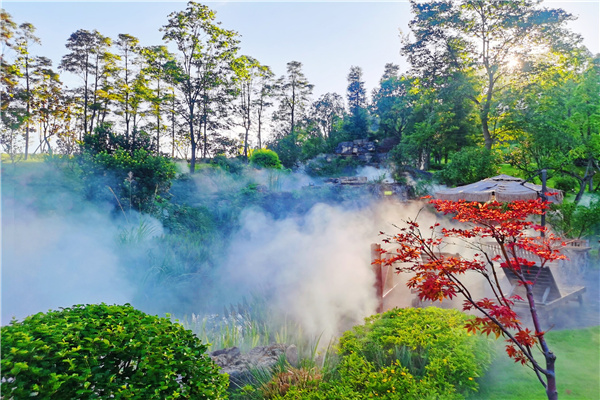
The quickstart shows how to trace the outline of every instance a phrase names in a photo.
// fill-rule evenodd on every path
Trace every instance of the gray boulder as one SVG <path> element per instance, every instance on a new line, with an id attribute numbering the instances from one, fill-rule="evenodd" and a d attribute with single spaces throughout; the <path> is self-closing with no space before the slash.
<path id="1" fill-rule="evenodd" d="M 241 387 L 253 380 L 252 370 L 264 370 L 269 371 L 283 358 L 293 365 L 297 365 L 298 361 L 298 355 L 296 346 L 292 345 L 278 344 L 274 344 L 267 346 L 259 346 L 252 349 L 247 353 L 242 354 L 239 348 L 235 347 L 213 351 L 209 355 L 218 366 L 222 367 L 221 372 L 229 374 L 230 378 L 230 384 Z"/>

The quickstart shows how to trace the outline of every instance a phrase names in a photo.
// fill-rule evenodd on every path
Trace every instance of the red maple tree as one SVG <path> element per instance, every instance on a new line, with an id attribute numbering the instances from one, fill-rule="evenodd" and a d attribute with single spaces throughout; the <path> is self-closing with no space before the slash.
<path id="1" fill-rule="evenodd" d="M 438 222 L 429 227 L 425 235 L 416 220 L 409 220 L 406 227 L 383 241 L 399 246 L 391 251 L 380 250 L 387 256 L 375 261 L 376 264 L 394 266 L 397 272 L 408 272 L 412 275 L 407 284 L 409 288 L 415 289 L 421 300 L 440 301 L 462 295 L 465 300 L 463 306 L 464 311 L 476 309 L 482 314 L 470 320 L 465 327 L 472 332 L 479 332 L 506 338 L 506 353 L 516 361 L 531 367 L 546 390 L 549 399 L 557 399 L 555 368 L 556 357 L 547 345 L 541 325 L 533 289 L 542 270 L 551 262 L 565 258 L 558 249 L 564 243 L 541 226 L 535 225 L 530 216 L 543 214 L 548 207 L 548 203 L 538 199 L 508 203 L 491 202 L 485 203 L 459 201 L 429 200 L 438 212 L 453 215 L 453 219 L 461 223 L 462 228 L 442 228 Z M 470 270 L 481 275 L 493 294 L 490 298 L 476 299 L 469 289 L 465 275 Z M 505 293 L 500 283 L 500 268 L 507 274 L 512 273 L 525 290 L 526 298 Z M 442 252 L 449 242 L 456 239 L 462 240 L 464 246 L 473 249 L 474 255 L 468 258 Z M 531 315 L 534 331 L 524 326 L 514 309 L 515 302 L 526 303 Z M 539 347 L 545 359 L 545 367 L 537 361 L 533 351 L 535 345 Z M 539 232 L 534 238 L 531 234 L 531 230 Z"/>

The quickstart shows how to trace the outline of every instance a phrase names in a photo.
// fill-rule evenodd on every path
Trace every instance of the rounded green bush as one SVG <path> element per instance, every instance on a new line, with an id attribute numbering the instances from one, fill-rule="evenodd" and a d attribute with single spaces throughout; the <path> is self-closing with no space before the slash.
<path id="1" fill-rule="evenodd" d="M 117 398 L 126 399 L 225 399 L 229 377 L 219 374 L 219 369 L 206 354 L 207 347 L 191 332 L 165 318 L 148 315 L 128 305 L 121 306 L 101 304 L 97 305 L 77 305 L 57 311 L 36 314 L 26 318 L 21 322 L 13 321 L 7 326 L 2 327 L 1 394 L 6 399 L 44 398 L 65 399 Z"/>
<path id="2" fill-rule="evenodd" d="M 277 153 L 271 150 L 267 149 L 258 149 L 252 152 L 250 159 L 251 164 L 255 166 L 260 168 L 264 168 L 281 169 L 282 167 L 279 157 Z"/>
<path id="3" fill-rule="evenodd" d="M 344 334 L 340 340 L 340 350 L 345 359 L 341 365 L 352 374 L 358 375 L 359 371 L 373 378 L 367 383 L 354 380 L 356 384 L 381 387 L 380 396 L 395 398 L 392 393 L 404 399 L 418 399 L 425 395 L 447 399 L 463 398 L 464 394 L 477 389 L 476 378 L 480 377 L 491 362 L 492 350 L 488 340 L 468 333 L 464 326 L 469 317 L 455 309 L 422 308 L 394 309 L 380 315 L 375 315 L 366 319 L 364 325 L 357 326 Z"/>

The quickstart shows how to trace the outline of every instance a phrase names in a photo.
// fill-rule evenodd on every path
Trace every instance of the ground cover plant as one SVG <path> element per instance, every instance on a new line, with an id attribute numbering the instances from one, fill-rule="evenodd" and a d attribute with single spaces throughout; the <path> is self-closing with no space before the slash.
<path id="1" fill-rule="evenodd" d="M 395 270 L 413 274 L 406 286 L 416 290 L 421 300 L 440 301 L 457 296 L 464 298 L 464 311 L 478 311 L 481 316 L 469 321 L 465 327 L 471 332 L 479 332 L 505 338 L 507 342 L 506 351 L 509 357 L 533 369 L 550 400 L 558 398 L 555 367 L 556 355 L 551 351 L 545 338 L 533 290 L 538 277 L 549 262 L 565 259 L 558 249 L 562 242 L 544 227 L 534 224 L 530 217 L 543 214 L 550 204 L 539 199 L 506 203 L 492 201 L 485 203 L 459 201 L 431 200 L 430 204 L 439 212 L 452 215 L 453 219 L 464 225 L 458 227 L 442 228 L 438 222 L 428 228 L 429 233 L 423 233 L 417 221 L 411 220 L 395 235 L 383 241 L 400 246 L 390 252 L 390 257 L 376 262 L 392 267 L 395 262 L 404 263 Z M 498 278 L 498 267 L 514 276 L 525 292 L 524 298 L 516 294 L 505 294 Z M 493 298 L 476 298 L 465 276 L 466 272 L 474 272 L 481 275 Z M 473 250 L 473 256 L 467 257 L 442 252 L 454 239 L 459 240 L 469 249 Z M 514 309 L 516 301 L 524 302 L 528 307 L 534 329 L 530 330 L 520 319 Z M 490 248 L 481 241 L 490 238 L 495 244 Z M 530 236 L 529 229 L 542 234 L 537 237 Z M 528 275 L 534 268 L 538 268 L 532 279 Z M 533 351 L 538 345 L 543 357 Z M 541 363 L 540 357 L 545 361 L 545 367 Z"/>
<path id="2" fill-rule="evenodd" d="M 1 393 L 3 398 L 21 399 L 33 397 L 71 399 L 79 398 L 210 399 L 224 399 L 228 383 L 227 376 L 218 373 L 218 368 L 206 354 L 207 347 L 191 332 L 165 318 L 150 316 L 127 305 L 122 306 L 101 304 L 97 305 L 78 305 L 60 310 L 36 314 L 2 327 Z"/>

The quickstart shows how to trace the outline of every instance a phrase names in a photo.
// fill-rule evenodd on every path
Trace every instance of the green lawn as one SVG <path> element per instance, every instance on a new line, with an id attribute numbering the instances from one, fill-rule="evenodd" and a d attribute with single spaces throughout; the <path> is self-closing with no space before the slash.
<path id="1" fill-rule="evenodd" d="M 593 400 L 600 399 L 600 326 L 590 328 L 549 332 L 546 336 L 549 346 L 557 356 L 556 368 L 559 399 L 570 399 Z M 544 390 L 531 369 L 516 363 L 509 359 L 503 351 L 503 343 L 498 340 L 498 354 L 487 373 L 480 381 L 480 391 L 469 399 L 486 400 L 534 400 L 547 398 Z"/>

